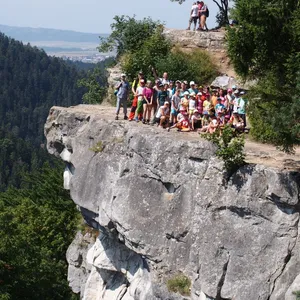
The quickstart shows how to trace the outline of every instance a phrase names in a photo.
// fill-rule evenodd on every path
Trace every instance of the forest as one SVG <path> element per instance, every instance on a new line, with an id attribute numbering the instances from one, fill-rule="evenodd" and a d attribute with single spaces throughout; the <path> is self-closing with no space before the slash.
<path id="1" fill-rule="evenodd" d="M 102 72 L 106 65 L 105 61 L 96 66 L 76 64 L 52 57 L 48 57 L 45 52 L 29 45 L 25 45 L 0 33 L 0 187 L 0 300 L 19 299 L 78 299 L 70 290 L 67 281 L 67 263 L 65 257 L 67 248 L 73 239 L 81 221 L 78 212 L 67 191 L 63 190 L 62 174 L 64 166 L 54 157 L 49 155 L 45 148 L 44 125 L 50 108 L 55 105 L 62 106 L 70 106 L 82 103 L 87 89 L 81 81 L 88 82 L 88 71 L 93 72 L 94 67 Z M 104 75 L 99 83 L 105 91 L 106 80 Z"/>

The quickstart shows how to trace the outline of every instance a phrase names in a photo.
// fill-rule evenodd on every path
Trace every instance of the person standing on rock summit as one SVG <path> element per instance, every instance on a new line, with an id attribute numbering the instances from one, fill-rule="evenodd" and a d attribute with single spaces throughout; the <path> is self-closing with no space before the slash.
<path id="1" fill-rule="evenodd" d="M 118 120 L 118 117 L 121 105 L 123 106 L 124 120 L 126 120 L 128 119 L 127 114 L 127 103 L 130 89 L 130 85 L 129 84 L 126 80 L 126 76 L 125 74 L 121 74 L 121 82 L 118 84 L 117 89 L 118 90 L 117 95 L 117 102 L 116 115 L 115 120 Z"/>
<path id="2" fill-rule="evenodd" d="M 189 25 L 187 29 L 187 30 L 191 30 L 191 26 L 193 22 L 194 24 L 194 29 L 193 29 L 195 32 L 199 16 L 198 15 L 198 6 L 196 2 L 194 2 L 192 6 L 191 11 L 189 23 Z"/>

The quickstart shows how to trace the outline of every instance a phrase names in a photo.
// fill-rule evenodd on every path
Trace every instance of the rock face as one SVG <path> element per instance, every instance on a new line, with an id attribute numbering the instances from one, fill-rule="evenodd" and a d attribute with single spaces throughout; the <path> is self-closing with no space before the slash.
<path id="1" fill-rule="evenodd" d="M 221 51 L 225 51 L 226 48 L 225 43 L 225 33 L 223 30 L 217 31 L 212 31 L 206 32 L 200 31 L 182 30 L 165 28 L 163 33 L 167 38 L 171 40 L 173 44 L 177 44 L 183 48 L 201 48 L 208 51 L 212 52 L 217 51 L 217 52 Z"/>
<path id="2" fill-rule="evenodd" d="M 100 108 L 80 106 L 73 108 L 52 108 L 45 127 L 48 151 L 65 159 L 67 166 L 66 186 L 70 188 L 72 198 L 79 207 L 87 223 L 102 233 L 88 252 L 87 261 L 92 267 L 83 292 L 82 283 L 72 284 L 77 292 L 82 291 L 84 300 L 194 299 L 239 300 L 291 300 L 293 296 L 292 292 L 298 289 L 300 268 L 299 233 L 299 174 L 259 165 L 248 165 L 238 170 L 227 183 L 223 181 L 222 164 L 214 155 L 215 149 L 212 144 L 193 135 L 182 135 L 174 132 L 168 133 L 149 126 L 106 120 Z M 166 287 L 167 281 L 181 272 L 192 281 L 191 293 L 188 297 L 169 292 Z"/>

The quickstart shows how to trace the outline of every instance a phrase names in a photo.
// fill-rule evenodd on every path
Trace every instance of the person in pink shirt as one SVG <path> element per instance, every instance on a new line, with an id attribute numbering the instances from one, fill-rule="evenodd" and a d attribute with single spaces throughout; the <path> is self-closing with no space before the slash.
<path id="1" fill-rule="evenodd" d="M 143 92 L 143 98 L 144 96 L 143 103 L 143 124 L 149 124 L 150 122 L 151 114 L 153 99 L 153 92 L 152 83 L 151 81 L 147 81 L 147 84 Z"/>

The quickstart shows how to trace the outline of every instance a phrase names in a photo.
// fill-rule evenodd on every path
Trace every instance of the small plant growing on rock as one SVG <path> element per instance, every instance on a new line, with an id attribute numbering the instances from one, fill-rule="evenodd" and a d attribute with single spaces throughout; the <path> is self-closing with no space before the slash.
<path id="1" fill-rule="evenodd" d="M 183 274 L 177 274 L 172 278 L 167 281 L 167 287 L 170 292 L 180 293 L 181 295 L 186 296 L 190 296 L 191 281 L 188 277 Z"/>
<path id="2" fill-rule="evenodd" d="M 89 150 L 94 152 L 97 153 L 102 152 L 104 149 L 104 145 L 102 141 L 100 141 L 96 143 L 93 147 L 89 148 Z"/>
<path id="3" fill-rule="evenodd" d="M 245 158 L 244 147 L 245 143 L 243 134 L 238 136 L 234 129 L 227 125 L 222 131 L 218 130 L 212 134 L 208 134 L 204 135 L 206 139 L 213 142 L 217 147 L 216 153 L 217 157 L 223 160 L 225 169 L 228 177 L 229 177 L 241 167 L 245 164 Z"/>
<path id="4" fill-rule="evenodd" d="M 293 295 L 297 296 L 296 297 L 295 300 L 300 300 L 300 291 L 293 291 Z"/>

